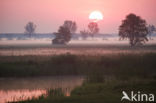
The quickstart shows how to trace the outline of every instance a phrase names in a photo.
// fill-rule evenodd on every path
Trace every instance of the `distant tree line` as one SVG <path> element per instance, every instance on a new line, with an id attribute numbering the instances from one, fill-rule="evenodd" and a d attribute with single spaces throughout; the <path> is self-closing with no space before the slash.
<path id="1" fill-rule="evenodd" d="M 131 46 L 142 45 L 146 42 L 150 39 L 151 39 L 151 35 L 155 32 L 156 32 L 156 27 L 153 25 L 147 25 L 146 21 L 139 16 L 135 15 L 137 14 L 129 13 L 131 14 L 127 15 L 125 19 L 124 19 L 119 27 L 119 32 L 118 34 L 120 38 L 120 40 L 128 39 Z M 77 28 L 77 23 L 75 21 L 67 20 L 65 21 L 64 21 L 63 25 L 59 27 L 58 32 L 54 33 L 55 37 L 52 41 L 53 44 L 67 44 L 71 39 L 72 35 L 76 33 L 78 26 Z M 80 31 L 80 33 L 82 37 L 84 40 L 88 37 L 91 36 L 93 38 L 97 33 L 98 35 L 100 28 L 99 30 L 98 23 L 96 22 L 91 22 L 88 24 L 88 28 Z M 37 26 L 32 22 L 28 22 L 25 27 L 25 34 L 26 34 L 30 37 L 34 34 Z M 149 35 L 149 39 L 148 38 Z"/>

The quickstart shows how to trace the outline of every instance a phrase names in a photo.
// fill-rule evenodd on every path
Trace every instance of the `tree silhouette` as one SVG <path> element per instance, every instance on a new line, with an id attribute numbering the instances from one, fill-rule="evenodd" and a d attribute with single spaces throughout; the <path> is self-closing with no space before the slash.
<path id="1" fill-rule="evenodd" d="M 88 24 L 89 34 L 93 37 L 95 37 L 93 36 L 99 32 L 98 24 L 96 22 L 92 22 Z"/>
<path id="2" fill-rule="evenodd" d="M 151 36 L 155 31 L 156 33 L 156 27 L 153 25 L 149 25 L 148 27 L 149 39 L 152 39 Z"/>
<path id="3" fill-rule="evenodd" d="M 34 34 L 35 33 L 36 25 L 32 22 L 28 22 L 25 27 L 25 33 L 29 35 L 29 37 L 31 37 L 33 33 Z"/>
<path id="4" fill-rule="evenodd" d="M 77 26 L 76 22 L 70 20 L 66 20 L 66 22 L 65 20 L 63 25 L 64 27 L 69 29 L 72 34 L 76 32 L 77 28 Z"/>
<path id="5" fill-rule="evenodd" d="M 64 26 L 60 26 L 59 31 L 58 29 L 58 33 L 54 33 L 56 37 L 54 37 L 56 38 L 52 40 L 53 44 L 65 44 L 70 41 L 71 37 L 71 33 L 69 29 L 70 28 L 68 28 Z"/>
<path id="6" fill-rule="evenodd" d="M 82 37 L 84 40 L 88 37 L 89 33 L 88 31 L 84 29 L 85 30 L 80 31 L 80 33 Z"/>
<path id="7" fill-rule="evenodd" d="M 119 28 L 119 33 L 120 39 L 127 39 L 125 38 L 129 39 L 131 47 L 132 46 L 134 46 L 140 44 L 145 43 L 145 41 L 148 41 L 147 37 L 148 33 L 148 29 L 146 25 L 147 25 L 145 20 L 144 20 L 139 16 L 135 16 L 137 15 L 130 13 L 132 14 L 127 15 L 125 20 L 123 20 L 121 26 Z"/>

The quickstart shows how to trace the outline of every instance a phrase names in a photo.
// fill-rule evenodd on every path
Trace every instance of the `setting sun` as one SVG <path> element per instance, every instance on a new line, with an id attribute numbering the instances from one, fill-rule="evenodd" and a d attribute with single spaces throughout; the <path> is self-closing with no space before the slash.
<path id="1" fill-rule="evenodd" d="M 89 18 L 91 20 L 96 21 L 103 20 L 103 14 L 99 11 L 94 11 L 90 13 Z"/>

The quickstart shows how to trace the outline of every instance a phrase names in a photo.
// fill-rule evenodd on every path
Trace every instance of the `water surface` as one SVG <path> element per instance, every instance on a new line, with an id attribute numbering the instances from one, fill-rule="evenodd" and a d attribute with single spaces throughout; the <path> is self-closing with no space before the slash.
<path id="1" fill-rule="evenodd" d="M 0 103 L 4 103 L 10 101 L 16 101 L 25 100 L 29 98 L 29 99 L 34 98 L 36 98 L 47 93 L 45 92 L 50 89 L 54 89 L 61 88 L 63 92 L 66 96 L 69 96 L 71 91 L 76 87 L 81 85 L 83 81 L 83 77 L 79 76 L 58 76 L 54 77 L 48 77 L 24 78 L 0 78 Z"/>

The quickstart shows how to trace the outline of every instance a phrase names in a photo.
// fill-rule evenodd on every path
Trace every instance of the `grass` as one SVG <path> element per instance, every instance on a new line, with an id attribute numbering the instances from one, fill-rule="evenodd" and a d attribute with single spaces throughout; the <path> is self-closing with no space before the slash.
<path id="1" fill-rule="evenodd" d="M 145 93 L 152 93 L 156 94 L 156 64 L 155 65 L 156 57 L 156 53 L 151 53 L 131 54 L 127 54 L 121 53 L 123 54 L 107 55 L 100 56 L 98 55 L 94 56 L 80 55 L 74 55 L 67 53 L 67 54 L 48 56 L 10 56 L 3 56 L 0 60 L 0 77 L 24 77 L 43 76 L 66 75 L 86 75 L 86 80 L 82 86 L 76 88 L 71 92 L 71 96 L 68 97 L 64 96 L 61 90 L 50 90 L 47 92 L 47 96 L 40 96 L 39 98 L 30 100 L 16 102 L 19 103 L 121 103 L 122 92 L 123 90 L 129 93 L 133 91 L 137 92 L 138 91 Z M 127 102 L 129 101 L 124 101 Z"/>
<path id="2" fill-rule="evenodd" d="M 102 73 L 105 76 L 114 76 L 121 79 L 128 79 L 129 77 L 150 78 L 156 78 L 156 63 L 155 65 L 156 57 L 156 53 L 136 54 L 122 54 L 114 55 L 94 56 L 74 55 L 67 53 L 68 54 L 50 56 L 44 57 L 46 56 L 5 56 L 1 57 L 0 62 L 0 77 L 27 77 L 42 76 L 46 76 L 67 75 L 81 75 L 94 76 L 89 78 L 96 78 L 95 77 L 100 78 L 102 77 L 95 76 L 100 74 Z"/>
<path id="3" fill-rule="evenodd" d="M 156 83 L 155 81 L 141 82 L 126 82 L 120 81 L 116 82 L 112 81 L 108 83 L 85 83 L 81 86 L 76 88 L 71 92 L 71 96 L 67 97 L 66 97 L 62 95 L 60 90 L 51 90 L 48 94 L 47 96 L 42 96 L 37 99 L 28 100 L 24 101 L 16 102 L 19 103 L 121 103 L 122 92 L 123 90 L 127 92 L 128 94 L 133 90 L 136 94 L 139 90 L 142 93 L 148 93 L 146 94 L 154 93 L 155 95 L 156 91 L 156 87 L 155 89 Z M 129 102 L 125 100 L 124 102 L 131 103 Z"/>

